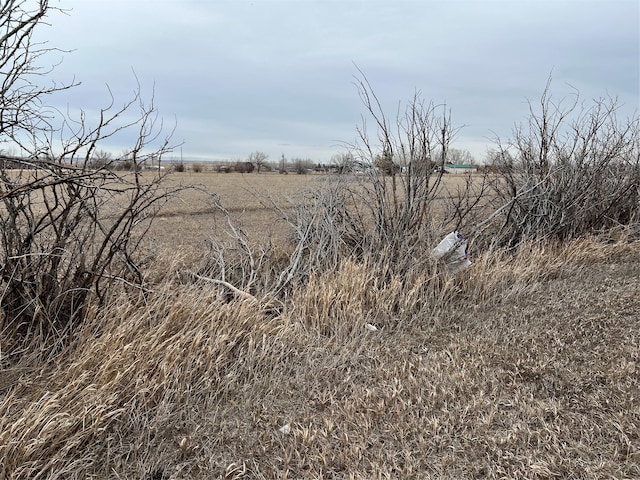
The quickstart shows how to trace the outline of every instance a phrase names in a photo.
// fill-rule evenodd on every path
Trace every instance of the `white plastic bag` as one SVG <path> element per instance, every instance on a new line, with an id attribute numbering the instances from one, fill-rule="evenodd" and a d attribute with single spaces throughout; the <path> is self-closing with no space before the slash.
<path id="1" fill-rule="evenodd" d="M 459 232 L 455 231 L 450 233 L 446 236 L 443 239 L 432 252 L 432 256 L 437 259 L 444 259 L 445 262 L 449 271 L 454 274 L 462 271 L 469 267 L 472 263 L 468 258 L 467 249 L 467 244 L 466 240 Z"/>

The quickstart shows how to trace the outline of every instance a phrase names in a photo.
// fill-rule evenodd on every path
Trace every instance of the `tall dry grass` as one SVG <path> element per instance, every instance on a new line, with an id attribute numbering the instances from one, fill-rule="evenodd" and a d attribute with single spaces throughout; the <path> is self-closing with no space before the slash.
<path id="1" fill-rule="evenodd" d="M 458 277 L 427 278 L 415 271 L 410 285 L 392 280 L 381 282 L 371 265 L 348 260 L 335 271 L 312 275 L 306 287 L 294 289 L 278 314 L 255 300 L 223 300 L 210 282 L 179 283 L 175 263 L 163 263 L 164 280 L 146 297 L 121 292 L 103 309 L 90 311 L 74 342 L 56 357 L 39 364 L 34 361 L 3 367 L 0 403 L 0 478 L 523 478 L 633 478 L 640 475 L 640 425 L 637 333 L 640 319 L 640 243 L 591 239 L 558 246 L 523 244 L 515 255 L 491 251 L 474 259 L 474 266 Z"/>

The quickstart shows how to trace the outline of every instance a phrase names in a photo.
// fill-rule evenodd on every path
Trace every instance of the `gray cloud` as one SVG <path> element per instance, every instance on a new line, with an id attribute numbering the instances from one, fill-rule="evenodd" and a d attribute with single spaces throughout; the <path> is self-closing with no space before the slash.
<path id="1" fill-rule="evenodd" d="M 52 15 L 46 34 L 50 45 L 73 50 L 54 74 L 62 80 L 75 75 L 84 84 L 58 100 L 62 104 L 91 111 L 107 100 L 105 84 L 109 84 L 116 98 L 126 100 L 135 86 L 134 70 L 146 94 L 154 87 L 156 104 L 170 125 L 177 118 L 176 140 L 185 142 L 182 148 L 185 158 L 225 159 L 246 157 L 253 150 L 263 150 L 276 159 L 282 154 L 326 161 L 341 149 L 340 142 L 352 142 L 363 109 L 352 81 L 358 66 L 366 74 L 390 114 L 417 89 L 436 103 L 447 102 L 458 125 L 467 125 L 458 136 L 456 147 L 467 148 L 481 160 L 494 133 L 507 137 L 513 124 L 522 120 L 527 110 L 526 99 L 537 99 L 552 71 L 554 95 L 563 96 L 572 91 L 568 84 L 578 88 L 585 99 L 611 94 L 619 97 L 628 112 L 638 109 L 640 74 L 640 5 L 632 0 L 482 1 L 302 1 L 257 0 L 213 1 L 181 0 L 149 1 L 100 0 L 59 2 L 73 9 L 68 16 Z"/>

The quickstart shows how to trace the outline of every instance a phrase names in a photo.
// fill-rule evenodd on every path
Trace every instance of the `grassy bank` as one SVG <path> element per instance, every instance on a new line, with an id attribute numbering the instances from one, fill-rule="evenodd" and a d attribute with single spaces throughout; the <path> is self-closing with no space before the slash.
<path id="1" fill-rule="evenodd" d="M 210 283 L 177 281 L 166 261 L 161 267 L 170 273 L 147 298 L 122 293 L 101 310 L 92 310 L 75 343 L 47 363 L 25 353 L 22 362 L 3 370 L 0 403 L 0 477 L 9 478 L 632 478 L 640 475 L 640 423 L 638 367 L 640 307 L 640 243 L 581 240 L 560 248 L 523 245 L 516 256 L 491 254 L 475 259 L 475 265 L 457 278 L 442 276 L 436 289 L 416 272 L 414 284 L 378 283 L 371 267 L 346 261 L 338 271 L 311 278 L 306 288 L 295 290 L 278 311 L 251 300 L 226 301 Z"/>

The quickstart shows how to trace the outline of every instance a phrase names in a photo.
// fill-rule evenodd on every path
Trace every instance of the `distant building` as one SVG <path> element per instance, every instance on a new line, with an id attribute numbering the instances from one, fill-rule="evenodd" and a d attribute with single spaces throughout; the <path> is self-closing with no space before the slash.
<path id="1" fill-rule="evenodd" d="M 477 173 L 478 167 L 474 165 L 466 164 L 447 164 L 443 167 L 446 173 L 460 174 L 464 174 Z"/>

